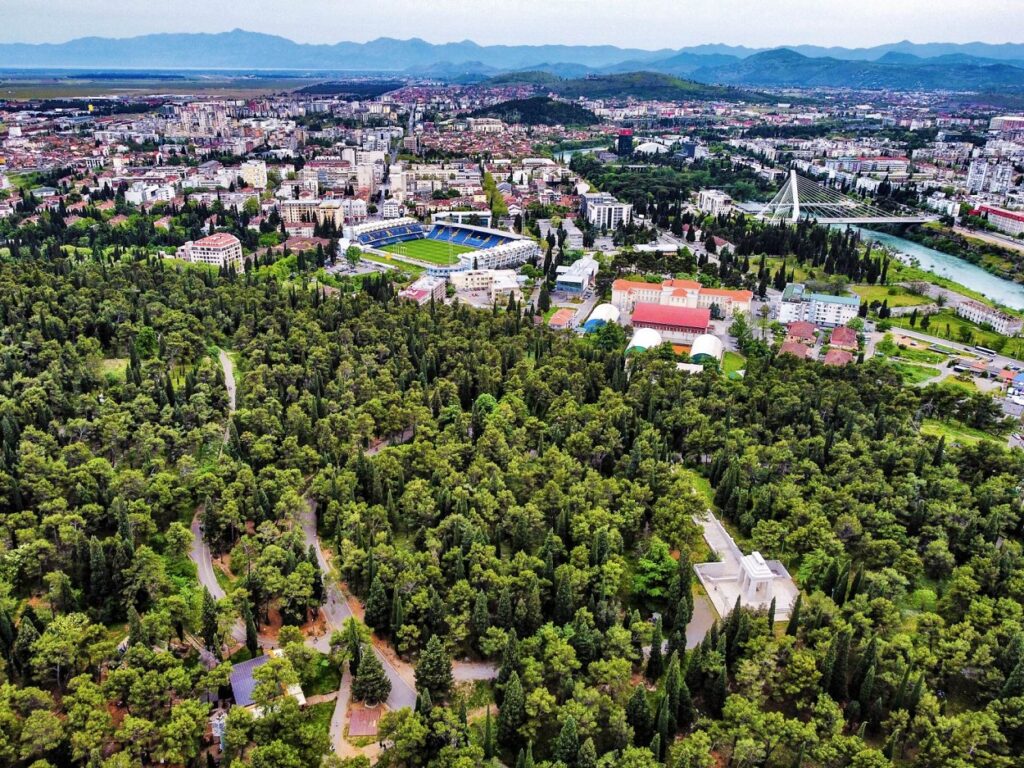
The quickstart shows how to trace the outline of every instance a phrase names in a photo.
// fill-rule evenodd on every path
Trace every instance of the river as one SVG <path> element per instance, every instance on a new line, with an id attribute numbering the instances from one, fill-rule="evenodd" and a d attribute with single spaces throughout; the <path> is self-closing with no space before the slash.
<path id="1" fill-rule="evenodd" d="M 1024 284 L 1018 283 L 998 277 L 958 257 L 930 248 L 891 234 L 853 227 L 859 231 L 865 241 L 874 241 L 897 253 L 906 262 L 954 281 L 984 295 L 992 301 L 1017 310 L 1024 310 Z"/>
<path id="2" fill-rule="evenodd" d="M 606 149 L 606 146 L 602 145 L 601 146 L 570 149 L 559 151 L 554 153 L 553 156 L 556 162 L 561 162 L 568 163 L 574 154 L 589 154 Z"/>

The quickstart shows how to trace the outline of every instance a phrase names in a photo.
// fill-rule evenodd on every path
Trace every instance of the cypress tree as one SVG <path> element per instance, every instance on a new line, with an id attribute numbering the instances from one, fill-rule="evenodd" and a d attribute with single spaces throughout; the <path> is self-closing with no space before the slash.
<path id="1" fill-rule="evenodd" d="M 1016 665 L 1007 678 L 1000 692 L 1000 697 L 1004 699 L 1014 697 L 1024 696 L 1024 658 L 1016 664 Z"/>
<path id="2" fill-rule="evenodd" d="M 500 628 L 508 629 L 512 627 L 513 617 L 513 611 L 511 597 L 509 587 L 506 585 L 499 594 L 496 617 L 496 623 Z"/>
<path id="3" fill-rule="evenodd" d="M 663 641 L 660 618 L 655 624 L 652 636 L 652 643 L 649 656 L 646 667 L 646 672 L 647 678 L 653 682 L 658 680 L 664 672 Z"/>
<path id="4" fill-rule="evenodd" d="M 634 731 L 634 744 L 644 744 L 650 739 L 651 718 L 645 688 L 641 685 L 637 685 L 627 703 L 626 710 L 626 718 L 628 723 Z"/>
<path id="5" fill-rule="evenodd" d="M 217 645 L 218 623 L 218 619 L 217 604 L 208 589 L 205 586 L 203 590 L 202 607 L 202 634 L 206 647 L 211 650 L 215 650 Z"/>
<path id="6" fill-rule="evenodd" d="M 846 701 L 848 694 L 848 681 L 849 651 L 851 635 L 849 630 L 844 630 L 839 636 L 834 668 L 831 680 L 830 691 L 834 699 L 838 702 Z"/>
<path id="7" fill-rule="evenodd" d="M 563 625 L 571 622 L 574 613 L 570 585 L 567 576 L 559 580 L 555 599 L 554 612 L 554 619 L 556 624 Z"/>
<path id="8" fill-rule="evenodd" d="M 503 652 L 502 660 L 497 679 L 497 683 L 499 687 L 505 684 L 513 672 L 517 672 L 521 671 L 521 666 L 518 648 L 518 639 L 514 629 L 509 632 Z"/>
<path id="9" fill-rule="evenodd" d="M 581 746 L 577 756 L 576 768 L 596 768 L 597 764 L 597 753 L 595 744 L 593 739 L 588 737 Z"/>
<path id="10" fill-rule="evenodd" d="M 474 635 L 477 639 L 482 638 L 487 631 L 490 625 L 490 619 L 487 598 L 483 591 L 478 591 L 474 604 L 471 619 L 471 624 Z"/>
<path id="11" fill-rule="evenodd" d="M 554 744 L 553 757 L 571 768 L 575 767 L 580 746 L 576 722 L 572 716 L 568 716 Z"/>
<path id="12" fill-rule="evenodd" d="M 365 606 L 364 619 L 365 623 L 373 629 L 383 631 L 387 629 L 390 616 L 389 605 L 385 589 L 378 575 L 375 574 Z"/>
<path id="13" fill-rule="evenodd" d="M 802 593 L 799 592 L 793 606 L 788 623 L 786 633 L 789 636 L 796 636 L 800 625 L 800 614 L 802 602 Z"/>
<path id="14" fill-rule="evenodd" d="M 695 720 L 696 714 L 689 688 L 684 680 L 679 684 L 678 695 L 679 701 L 677 719 L 677 726 L 682 730 L 686 730 L 692 725 Z"/>
<path id="15" fill-rule="evenodd" d="M 358 701 L 363 701 L 372 706 L 387 700 L 392 688 L 392 683 L 387 676 L 379 659 L 370 649 L 363 649 L 357 672 L 352 682 L 352 697 Z"/>
<path id="16" fill-rule="evenodd" d="M 776 598 L 773 596 L 769 606 L 767 617 L 768 630 L 771 635 L 774 631 L 775 618 L 776 608 Z"/>
<path id="17" fill-rule="evenodd" d="M 486 713 L 483 748 L 485 760 L 491 760 L 495 755 L 495 751 L 494 736 L 492 726 L 490 707 L 488 705 Z"/>
<path id="18" fill-rule="evenodd" d="M 514 747 L 519 741 L 518 731 L 525 718 L 525 700 L 518 672 L 512 672 L 505 689 L 497 720 L 498 740 L 507 747 Z"/>
<path id="19" fill-rule="evenodd" d="M 431 636 L 415 670 L 416 687 L 419 692 L 430 691 L 433 698 L 444 699 L 450 691 L 453 683 L 451 659 L 442 642 L 440 636 L 435 634 Z"/>

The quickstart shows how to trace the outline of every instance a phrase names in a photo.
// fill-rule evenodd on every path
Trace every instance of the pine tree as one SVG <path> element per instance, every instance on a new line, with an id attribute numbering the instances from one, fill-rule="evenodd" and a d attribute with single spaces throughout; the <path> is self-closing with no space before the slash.
<path id="1" fill-rule="evenodd" d="M 576 765 L 577 757 L 580 748 L 576 722 L 572 716 L 567 716 L 554 745 L 553 756 L 557 760 L 572 768 Z"/>
<path id="2" fill-rule="evenodd" d="M 509 678 L 504 693 L 497 720 L 498 740 L 507 747 L 512 748 L 519 742 L 519 735 L 518 731 L 525 718 L 525 700 L 518 672 L 513 672 Z"/>
<path id="3" fill-rule="evenodd" d="M 419 692 L 427 690 L 431 692 L 433 698 L 443 700 L 449 693 L 453 684 L 452 671 L 452 661 L 439 635 L 431 635 L 415 671 L 416 687 Z"/>
<path id="4" fill-rule="evenodd" d="M 366 624 L 375 630 L 383 631 L 387 629 L 390 616 L 389 605 L 385 589 L 379 577 L 375 576 L 373 580 L 365 606 L 364 620 Z"/>
<path id="5" fill-rule="evenodd" d="M 387 676 L 377 655 L 367 648 L 363 648 L 357 672 L 352 682 L 352 695 L 355 700 L 364 702 L 370 706 L 386 701 L 392 689 L 392 683 Z"/>

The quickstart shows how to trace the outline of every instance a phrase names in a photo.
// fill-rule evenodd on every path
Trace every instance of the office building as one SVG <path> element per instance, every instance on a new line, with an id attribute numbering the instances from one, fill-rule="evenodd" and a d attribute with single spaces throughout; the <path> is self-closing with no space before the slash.
<path id="1" fill-rule="evenodd" d="M 233 267 L 239 272 L 244 272 L 244 260 L 240 241 L 234 236 L 227 233 L 216 233 L 196 241 L 188 241 L 177 250 L 176 257 L 194 263 L 200 263 L 223 267 Z"/>

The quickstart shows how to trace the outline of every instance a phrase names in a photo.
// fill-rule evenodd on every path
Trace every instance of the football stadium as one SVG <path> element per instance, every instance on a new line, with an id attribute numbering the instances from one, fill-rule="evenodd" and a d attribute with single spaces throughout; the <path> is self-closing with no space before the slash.
<path id="1" fill-rule="evenodd" d="M 410 217 L 397 219 L 369 222 L 351 227 L 347 232 L 350 242 L 365 250 L 378 253 L 389 258 L 393 256 L 425 267 L 430 275 L 446 277 L 453 272 L 472 269 L 499 269 L 516 267 L 541 254 L 539 248 L 533 240 L 505 231 L 452 222 L 424 224 Z"/>

